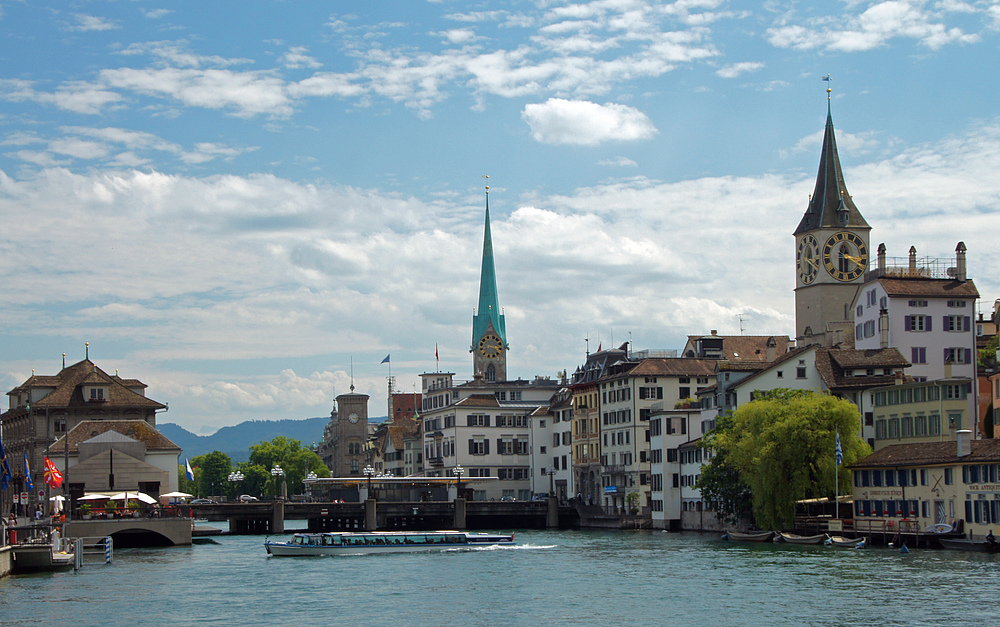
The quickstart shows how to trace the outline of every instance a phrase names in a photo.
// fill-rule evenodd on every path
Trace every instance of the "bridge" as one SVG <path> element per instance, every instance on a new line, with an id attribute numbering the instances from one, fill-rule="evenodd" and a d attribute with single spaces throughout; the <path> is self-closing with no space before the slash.
<path id="1" fill-rule="evenodd" d="M 283 534 L 285 520 L 306 520 L 308 531 L 337 531 L 467 529 L 532 528 L 536 529 L 577 527 L 580 521 L 575 508 L 559 505 L 555 498 L 543 501 L 511 502 L 488 502 L 457 499 L 450 501 L 391 502 L 368 499 L 363 502 L 342 503 L 332 502 L 305 503 L 276 501 L 272 502 L 203 504 L 189 506 L 193 517 L 216 521 L 228 520 L 233 534 Z"/>
<path id="2" fill-rule="evenodd" d="M 112 536 L 116 547 L 191 545 L 192 541 L 192 522 L 190 518 L 179 517 L 161 518 L 133 518 L 122 517 L 113 519 L 87 520 L 71 520 L 66 522 L 65 535 L 71 538 Z"/>

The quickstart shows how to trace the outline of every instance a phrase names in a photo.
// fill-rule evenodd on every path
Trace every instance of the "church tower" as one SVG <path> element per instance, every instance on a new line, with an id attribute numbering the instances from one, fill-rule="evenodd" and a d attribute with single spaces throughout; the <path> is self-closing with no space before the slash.
<path id="1" fill-rule="evenodd" d="M 859 287 L 864 282 L 869 263 L 870 227 L 855 205 L 846 187 L 837 149 L 828 88 L 828 113 L 817 179 L 806 211 L 794 233 L 796 249 L 796 339 L 799 346 L 818 343 L 827 347 L 853 339 L 853 316 L 850 308 Z"/>
<path id="2" fill-rule="evenodd" d="M 490 189 L 486 186 L 486 207 L 485 228 L 478 309 L 473 317 L 472 345 L 469 350 L 474 354 L 473 367 L 474 376 L 481 376 L 488 381 L 506 381 L 506 355 L 508 349 L 504 316 L 499 307 L 490 225 L 488 195 Z"/>

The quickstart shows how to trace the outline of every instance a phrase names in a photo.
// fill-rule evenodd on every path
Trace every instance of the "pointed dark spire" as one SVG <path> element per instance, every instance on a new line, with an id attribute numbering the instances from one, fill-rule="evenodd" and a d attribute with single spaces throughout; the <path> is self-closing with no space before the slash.
<path id="1" fill-rule="evenodd" d="M 473 329 L 473 346 L 477 343 L 491 322 L 494 329 L 506 345 L 506 338 L 504 317 L 500 310 L 495 272 L 489 213 L 489 187 L 486 186 L 486 206 L 483 250 L 478 311 L 474 314 Z"/>
<path id="2" fill-rule="evenodd" d="M 847 189 L 838 153 L 829 97 L 828 99 L 828 114 L 819 167 L 815 187 L 806 212 L 794 233 L 797 234 L 819 228 L 860 228 L 869 227 L 854 203 Z"/>

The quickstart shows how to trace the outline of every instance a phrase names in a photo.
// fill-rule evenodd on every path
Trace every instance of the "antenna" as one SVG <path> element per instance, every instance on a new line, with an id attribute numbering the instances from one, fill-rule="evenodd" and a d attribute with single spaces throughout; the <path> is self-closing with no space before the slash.
<path id="1" fill-rule="evenodd" d="M 740 335 L 743 335 L 744 329 L 744 324 L 743 324 L 746 317 L 748 317 L 748 314 L 744 313 L 740 313 L 735 316 L 739 319 L 740 327 Z"/>

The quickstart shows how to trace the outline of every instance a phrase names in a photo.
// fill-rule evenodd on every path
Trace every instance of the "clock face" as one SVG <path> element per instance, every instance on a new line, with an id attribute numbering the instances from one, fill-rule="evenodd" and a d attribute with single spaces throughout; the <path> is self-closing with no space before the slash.
<path id="1" fill-rule="evenodd" d="M 811 234 L 803 237 L 800 241 L 797 254 L 797 267 L 799 280 L 804 284 L 809 284 L 813 282 L 818 274 L 819 264 L 819 245 L 815 237 Z"/>
<path id="2" fill-rule="evenodd" d="M 356 413 L 349 413 L 348 418 L 349 422 L 353 423 L 357 423 L 359 419 L 359 415 Z"/>
<path id="3" fill-rule="evenodd" d="M 833 234 L 823 246 L 822 256 L 823 264 L 830 276 L 839 281 L 846 282 L 854 280 L 861 276 L 866 270 L 868 263 L 868 252 L 865 243 L 858 235 L 845 231 Z"/>
<path id="4" fill-rule="evenodd" d="M 482 356 L 486 358 L 493 359 L 499 356 L 503 349 L 503 341 L 497 336 L 491 333 L 488 333 L 482 337 L 479 343 L 479 351 Z"/>

